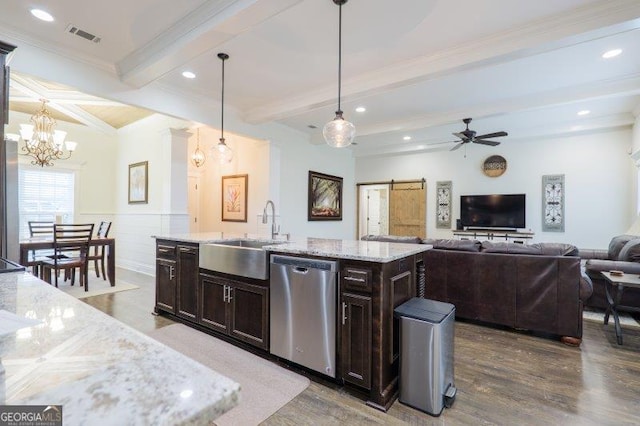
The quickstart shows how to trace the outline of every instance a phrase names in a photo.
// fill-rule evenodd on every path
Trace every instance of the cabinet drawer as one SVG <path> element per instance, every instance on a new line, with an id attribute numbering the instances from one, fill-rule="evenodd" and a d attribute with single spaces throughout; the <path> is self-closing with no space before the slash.
<path id="1" fill-rule="evenodd" d="M 346 266 L 342 270 L 342 289 L 348 290 L 368 292 L 372 292 L 372 271 L 369 269 Z"/>
<path id="2" fill-rule="evenodd" d="M 156 258 L 174 260 L 176 257 L 176 245 L 174 244 L 161 243 L 157 243 L 156 250 Z"/>

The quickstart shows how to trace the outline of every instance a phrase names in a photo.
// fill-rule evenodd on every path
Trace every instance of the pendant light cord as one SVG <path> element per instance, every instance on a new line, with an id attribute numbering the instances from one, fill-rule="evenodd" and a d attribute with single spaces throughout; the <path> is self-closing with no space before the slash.
<path id="1" fill-rule="evenodd" d="M 339 43 L 338 50 L 339 54 L 338 63 L 338 112 L 342 112 L 341 109 L 341 64 L 342 50 L 341 46 L 342 34 L 342 2 L 339 6 Z"/>
<path id="2" fill-rule="evenodd" d="M 224 85 L 225 79 L 225 60 L 226 59 L 222 58 L 222 79 L 221 100 L 221 139 L 224 140 L 224 91 L 225 83 Z"/>

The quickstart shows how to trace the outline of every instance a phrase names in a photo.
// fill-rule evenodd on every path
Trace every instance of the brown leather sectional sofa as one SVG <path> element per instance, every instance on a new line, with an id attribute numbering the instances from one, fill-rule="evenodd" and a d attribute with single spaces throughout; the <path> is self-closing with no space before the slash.
<path id="1" fill-rule="evenodd" d="M 563 342 L 573 345 L 580 345 L 582 337 L 582 315 L 584 303 L 592 294 L 592 281 L 582 272 L 577 247 L 565 244 L 543 243 L 528 245 L 505 243 L 482 242 L 471 240 L 422 240 L 435 248 L 425 253 L 426 279 L 425 297 L 454 304 L 456 308 L 456 317 L 559 336 Z M 396 239 L 392 236 L 363 237 L 369 240 L 404 242 L 418 242 Z"/>

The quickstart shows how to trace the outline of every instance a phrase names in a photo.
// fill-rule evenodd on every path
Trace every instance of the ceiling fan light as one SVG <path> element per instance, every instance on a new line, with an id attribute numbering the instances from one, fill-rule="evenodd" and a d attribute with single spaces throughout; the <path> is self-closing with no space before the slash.
<path id="1" fill-rule="evenodd" d="M 342 116 L 342 112 L 338 110 L 334 119 L 326 124 L 323 129 L 323 135 L 326 142 L 329 146 L 337 148 L 347 147 L 352 144 L 356 134 L 355 126 L 350 122 L 345 120 Z"/>

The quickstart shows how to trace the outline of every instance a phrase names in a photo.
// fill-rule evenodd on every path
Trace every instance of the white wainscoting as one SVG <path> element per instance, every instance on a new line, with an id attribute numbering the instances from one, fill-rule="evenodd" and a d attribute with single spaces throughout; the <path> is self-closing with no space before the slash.
<path id="1" fill-rule="evenodd" d="M 83 214 L 77 220 L 98 225 L 100 221 L 111 220 L 112 224 L 109 236 L 116 239 L 116 266 L 150 275 L 155 277 L 155 239 L 151 236 L 160 235 L 183 234 L 188 233 L 189 216 L 185 214 Z"/>

